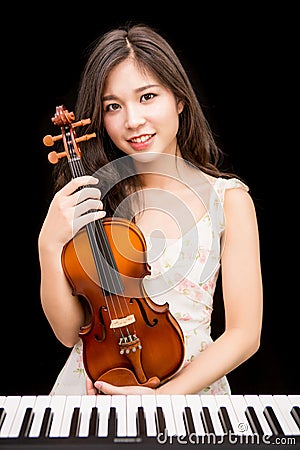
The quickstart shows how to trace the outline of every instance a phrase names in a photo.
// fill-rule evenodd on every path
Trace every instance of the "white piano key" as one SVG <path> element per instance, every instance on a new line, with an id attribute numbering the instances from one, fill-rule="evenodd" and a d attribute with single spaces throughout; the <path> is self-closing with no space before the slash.
<path id="1" fill-rule="evenodd" d="M 292 405 L 287 395 L 274 395 L 273 397 L 283 416 L 290 430 L 291 430 L 291 434 L 295 435 L 299 435 L 299 429 L 291 414 Z"/>
<path id="2" fill-rule="evenodd" d="M 108 435 L 108 422 L 112 396 L 110 395 L 98 395 L 96 399 L 96 406 L 98 410 L 99 414 L 99 423 L 98 436 L 101 437 L 107 437 Z"/>
<path id="3" fill-rule="evenodd" d="M 127 435 L 125 436 L 137 436 L 137 419 L 138 407 L 141 406 L 141 396 L 139 395 L 128 395 L 127 398 L 127 410 L 126 408 L 127 416 Z"/>
<path id="4" fill-rule="evenodd" d="M 195 395 L 189 394 L 191 395 L 186 395 L 186 400 L 187 404 L 191 409 L 196 434 L 199 436 L 203 436 L 206 434 L 204 428 L 203 424 L 201 419 L 200 412 L 202 408 L 201 400 L 199 395 Z"/>
<path id="5" fill-rule="evenodd" d="M 264 408 L 262 404 L 259 399 L 259 397 L 260 396 L 256 395 L 249 394 L 244 396 L 247 406 L 252 406 L 254 409 L 262 429 L 265 436 L 266 435 L 271 436 L 273 433 L 263 413 Z"/>
<path id="6" fill-rule="evenodd" d="M 170 395 L 160 394 L 162 395 L 156 395 L 156 400 L 157 406 L 159 406 L 163 409 L 166 424 L 167 434 L 169 436 L 176 436 L 177 431 L 176 428 L 173 412 L 172 404 Z"/>
<path id="7" fill-rule="evenodd" d="M 187 435 L 187 431 L 185 426 L 184 417 L 184 409 L 187 405 L 186 400 L 184 395 L 178 395 L 171 395 L 171 399 L 173 411 L 173 413 L 176 429 L 176 435 L 179 436 L 185 436 Z"/>
<path id="8" fill-rule="evenodd" d="M 215 395 L 215 398 L 219 408 L 224 407 L 225 407 L 226 410 L 233 428 L 233 433 L 239 435 L 243 434 L 240 429 L 237 414 L 236 414 L 229 396 L 225 395 Z"/>
<path id="9" fill-rule="evenodd" d="M 291 404 L 290 416 L 291 414 L 293 419 L 295 421 L 296 421 L 296 417 L 293 415 L 292 410 L 295 407 L 300 407 L 300 395 L 294 394 L 290 394 L 292 395 L 288 395 L 288 398 Z M 299 427 L 299 419 L 297 422 L 297 426 Z M 299 435 L 299 432 L 298 433 Z"/>
<path id="10" fill-rule="evenodd" d="M 117 418 L 117 436 L 120 437 L 126 437 L 127 428 L 126 399 L 126 395 L 113 395 L 111 401 L 111 407 L 115 407 L 116 408 Z"/>
<path id="11" fill-rule="evenodd" d="M 20 431 L 24 417 L 27 408 L 33 408 L 36 398 L 36 396 L 22 396 L 22 397 L 19 403 L 15 416 L 8 434 L 8 437 L 18 437 L 20 433 Z"/>
<path id="12" fill-rule="evenodd" d="M 50 405 L 51 397 L 52 396 L 44 395 L 39 395 L 41 396 L 37 396 L 33 409 L 34 414 L 32 423 L 30 428 L 29 435 L 30 438 L 35 438 L 40 436 L 41 425 L 42 425 L 45 409 Z"/>
<path id="13" fill-rule="evenodd" d="M 246 435 L 253 435 L 250 424 L 249 423 L 245 414 L 246 408 L 247 408 L 247 404 L 245 400 L 243 395 L 232 395 L 230 396 L 229 397 L 231 402 L 237 418 L 237 426 L 240 432 L 239 434 Z"/>
<path id="14" fill-rule="evenodd" d="M 63 418 L 65 405 L 67 397 L 68 396 L 62 395 L 53 395 L 50 402 L 50 406 L 52 413 L 52 421 L 51 426 L 49 432 L 49 437 L 60 437 L 60 431 Z"/>
<path id="15" fill-rule="evenodd" d="M 283 431 L 285 435 L 289 435 L 293 434 L 286 420 L 278 406 L 275 400 L 273 395 L 259 395 L 259 398 L 261 402 L 265 407 L 267 406 L 271 406 L 274 411 L 274 412 Z"/>
<path id="16" fill-rule="evenodd" d="M 0 417 L 0 430 L 2 425 L 2 424 L 4 420 L 5 415 L 4 411 L 4 407 L 3 406 L 6 399 L 6 396 L 0 396 L 0 408 L 3 409 L 3 412 Z"/>
<path id="17" fill-rule="evenodd" d="M 300 408 L 300 395 L 295 394 L 291 394 L 289 395 L 288 396 L 288 397 L 293 407 L 294 406 L 299 406 Z"/>
<path id="18" fill-rule="evenodd" d="M 69 437 L 72 418 L 73 412 L 74 412 L 74 408 L 79 407 L 80 407 L 81 400 L 81 396 L 79 395 L 68 395 L 66 399 L 62 421 L 59 436 L 62 437 Z"/>
<path id="19" fill-rule="evenodd" d="M 96 396 L 94 395 L 83 395 L 81 399 L 80 408 L 80 422 L 79 426 L 78 435 L 80 437 L 88 437 L 89 433 L 90 417 L 92 409 L 96 404 Z"/>
<path id="20" fill-rule="evenodd" d="M 20 402 L 21 402 L 21 396 L 7 396 L 3 405 L 3 406 L 5 410 L 5 415 L 3 423 L 0 432 L 0 438 L 3 437 L 8 437 L 16 412 Z"/>
<path id="21" fill-rule="evenodd" d="M 146 420 L 147 434 L 148 437 L 156 437 L 157 435 L 156 418 L 155 420 L 156 408 L 156 395 L 151 395 L 145 394 L 141 396 L 141 402 L 144 409 L 145 416 Z"/>
<path id="22" fill-rule="evenodd" d="M 0 407 L 1 411 L 0 420 L 0 430 L 2 426 L 2 424 L 4 420 L 5 415 L 4 408 L 3 406 L 6 399 L 6 397 L 4 396 L 0 396 Z"/>
<path id="23" fill-rule="evenodd" d="M 224 436 L 225 433 L 222 427 L 218 414 L 219 407 L 213 395 L 208 395 L 202 394 L 204 395 L 200 395 L 201 402 L 203 407 L 205 406 L 208 407 L 211 417 L 216 436 Z"/>

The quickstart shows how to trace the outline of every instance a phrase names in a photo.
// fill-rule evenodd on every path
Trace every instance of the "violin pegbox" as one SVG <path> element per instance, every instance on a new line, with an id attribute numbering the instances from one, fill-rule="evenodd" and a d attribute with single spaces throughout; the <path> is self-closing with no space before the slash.
<path id="1" fill-rule="evenodd" d="M 62 133 L 59 135 L 54 136 L 50 135 L 46 135 L 43 139 L 44 146 L 53 146 L 56 141 L 63 140 L 65 151 L 57 153 L 56 151 L 53 151 L 48 154 L 48 159 L 50 163 L 55 164 L 62 158 L 65 157 L 71 158 L 76 157 L 81 158 L 81 152 L 79 147 L 77 144 L 80 142 L 86 141 L 92 138 L 96 137 L 96 133 L 86 134 L 80 137 L 77 137 L 74 128 L 90 124 L 91 120 L 88 118 L 75 122 L 75 115 L 73 112 L 69 112 L 64 105 L 56 107 L 55 115 L 51 119 L 54 125 L 60 126 Z"/>

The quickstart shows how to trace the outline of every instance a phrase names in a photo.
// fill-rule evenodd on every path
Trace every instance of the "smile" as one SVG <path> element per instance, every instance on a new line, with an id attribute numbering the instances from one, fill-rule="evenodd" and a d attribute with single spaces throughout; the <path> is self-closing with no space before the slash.
<path id="1" fill-rule="evenodd" d="M 130 142 L 137 143 L 143 143 L 149 140 L 154 134 L 146 134 L 148 135 L 143 135 L 139 137 L 129 139 Z"/>

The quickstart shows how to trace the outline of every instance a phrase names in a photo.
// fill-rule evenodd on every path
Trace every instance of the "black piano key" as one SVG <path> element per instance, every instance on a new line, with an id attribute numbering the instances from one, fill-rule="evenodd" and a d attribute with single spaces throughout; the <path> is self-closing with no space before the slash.
<path id="1" fill-rule="evenodd" d="M 273 409 L 271 406 L 266 406 L 263 412 L 273 433 L 275 435 L 284 435 L 284 433 L 279 422 Z"/>
<path id="2" fill-rule="evenodd" d="M 293 406 L 293 408 L 291 410 L 291 414 L 292 416 L 299 428 L 300 430 L 300 407 L 298 406 Z"/>
<path id="3" fill-rule="evenodd" d="M 50 407 L 46 407 L 45 410 L 41 426 L 40 435 L 40 437 L 48 437 L 53 419 L 53 415 L 52 410 Z"/>
<path id="4" fill-rule="evenodd" d="M 204 427 L 205 432 L 208 434 L 215 434 L 215 431 L 211 417 L 208 406 L 207 408 L 205 405 L 200 412 L 201 419 Z"/>
<path id="5" fill-rule="evenodd" d="M 253 407 L 254 406 L 248 406 L 245 411 L 246 418 L 247 418 L 251 428 L 252 432 L 260 436 L 263 436 L 264 434 L 263 430 L 260 424 L 259 420 Z"/>
<path id="6" fill-rule="evenodd" d="M 69 436 L 72 437 L 77 437 L 80 423 L 80 409 L 79 407 L 75 407 L 73 411 L 71 420 Z"/>
<path id="7" fill-rule="evenodd" d="M 29 407 L 28 407 L 25 412 L 24 416 L 20 430 L 19 435 L 19 437 L 27 437 L 29 433 L 30 429 L 33 419 L 34 415 L 33 412 L 33 408 Z"/>
<path id="8" fill-rule="evenodd" d="M 218 415 L 220 419 L 223 429 L 226 434 L 233 433 L 234 433 L 234 430 L 229 417 L 227 410 L 224 406 L 221 406 L 219 410 L 218 411 Z"/>
<path id="9" fill-rule="evenodd" d="M 6 413 L 4 407 L 1 407 L 0 410 L 0 431 L 2 426 L 5 416 L 6 416 Z"/>
<path id="10" fill-rule="evenodd" d="M 108 421 L 108 437 L 116 437 L 117 435 L 117 412 L 115 407 L 111 407 L 110 410 Z"/>
<path id="11" fill-rule="evenodd" d="M 183 417 L 185 425 L 186 431 L 187 436 L 189 436 L 196 433 L 196 431 L 193 419 L 191 408 L 188 406 L 187 405 L 184 409 Z"/>
<path id="12" fill-rule="evenodd" d="M 147 435 L 147 431 L 146 420 L 145 416 L 144 409 L 142 406 L 138 406 L 137 415 L 137 435 L 141 437 L 146 437 Z"/>
<path id="13" fill-rule="evenodd" d="M 90 419 L 89 424 L 89 431 L 88 435 L 91 436 L 97 436 L 98 432 L 99 420 L 99 416 L 97 407 L 93 407 L 91 411 Z"/>
<path id="14" fill-rule="evenodd" d="M 166 429 L 166 424 L 162 407 L 158 406 L 156 409 L 156 417 L 157 433 L 164 433 Z"/>

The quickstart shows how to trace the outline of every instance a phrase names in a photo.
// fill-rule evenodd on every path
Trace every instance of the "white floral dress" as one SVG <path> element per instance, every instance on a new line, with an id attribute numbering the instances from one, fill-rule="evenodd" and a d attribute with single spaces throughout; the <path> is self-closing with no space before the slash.
<path id="1" fill-rule="evenodd" d="M 183 331 L 185 342 L 185 355 L 186 361 L 192 361 L 213 342 L 211 336 L 211 316 L 213 309 L 213 297 L 220 266 L 220 254 L 221 240 L 225 226 L 223 212 L 224 197 L 226 189 L 239 188 L 248 190 L 247 186 L 236 178 L 226 179 L 220 177 L 216 179 L 210 194 L 206 213 L 195 225 L 178 239 L 164 239 L 145 236 L 149 247 L 148 256 L 148 261 L 151 267 L 151 276 L 144 278 L 144 286 L 151 299 L 157 303 L 163 303 L 168 302 L 170 311 L 177 320 Z M 81 339 L 73 348 L 52 389 L 51 394 L 71 395 L 75 394 L 82 395 L 86 394 L 86 376 L 83 364 L 82 351 L 82 344 Z M 225 376 L 198 392 L 202 394 L 230 394 L 230 386 Z"/>

